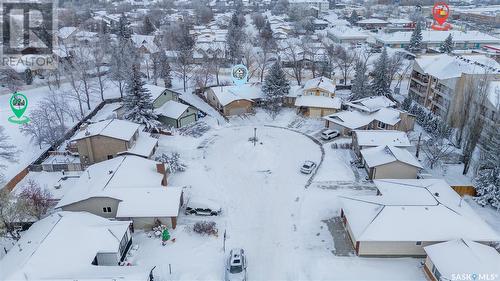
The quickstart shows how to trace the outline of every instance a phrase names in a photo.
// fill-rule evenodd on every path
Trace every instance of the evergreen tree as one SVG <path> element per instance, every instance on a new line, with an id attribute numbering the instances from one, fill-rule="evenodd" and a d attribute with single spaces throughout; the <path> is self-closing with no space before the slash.
<path id="1" fill-rule="evenodd" d="M 497 123 L 493 128 L 488 138 L 484 141 L 482 154 L 484 155 L 483 159 L 480 164 L 480 169 L 475 180 L 475 184 L 477 195 L 475 201 L 484 206 L 490 204 L 496 208 L 500 208 L 500 128 Z"/>
<path id="2" fill-rule="evenodd" d="M 409 111 L 412 105 L 412 100 L 410 96 L 408 95 L 404 100 L 402 104 L 402 108 L 406 111 Z"/>
<path id="3" fill-rule="evenodd" d="M 390 85 L 391 81 L 389 81 L 390 77 L 389 76 L 388 64 L 389 60 L 386 48 L 384 47 L 383 51 L 374 65 L 373 78 L 370 85 L 371 95 L 375 96 L 379 96 L 388 95 L 390 92 Z"/>
<path id="4" fill-rule="evenodd" d="M 172 83 L 171 68 L 166 55 L 164 51 L 163 50 L 160 54 L 160 59 L 159 57 L 160 62 L 159 73 L 159 77 L 164 81 L 164 85 L 167 89 L 172 87 Z"/>
<path id="5" fill-rule="evenodd" d="M 289 82 L 286 78 L 284 71 L 282 70 L 280 61 L 276 61 L 273 65 L 266 76 L 265 79 L 264 85 L 262 86 L 262 90 L 265 96 L 265 105 L 266 109 L 269 113 L 273 119 L 277 116 L 282 106 L 283 98 L 289 93 L 290 87 Z"/>
<path id="6" fill-rule="evenodd" d="M 123 12 L 121 16 L 119 19 L 117 30 L 117 35 L 119 39 L 120 42 L 123 42 L 131 39 L 132 31 L 130 27 L 130 23 L 124 13 Z"/>
<path id="7" fill-rule="evenodd" d="M 147 130 L 157 129 L 160 124 L 157 120 L 157 117 L 153 110 L 153 104 L 150 92 L 144 87 L 145 83 L 141 78 L 140 68 L 138 64 L 133 64 L 131 71 L 130 80 L 128 81 L 126 89 L 126 94 L 123 99 L 123 102 L 125 110 L 124 118 L 133 122 L 145 125 Z"/>
<path id="8" fill-rule="evenodd" d="M 422 32 L 422 24 L 421 22 L 417 22 L 414 30 L 411 36 L 409 44 L 407 47 L 407 51 L 414 53 L 419 53 L 422 49 L 422 39 L 423 41 Z"/>
<path id="9" fill-rule="evenodd" d="M 348 22 L 352 24 L 350 25 L 354 25 L 359 21 L 359 17 L 356 11 L 357 10 L 353 10 L 349 18 L 348 17 Z"/>
<path id="10" fill-rule="evenodd" d="M 240 22 L 236 13 L 233 13 L 231 20 L 228 27 L 228 32 L 226 36 L 226 40 L 228 47 L 229 55 L 233 62 L 237 62 L 241 57 L 241 52 L 242 44 L 244 40 L 243 27 Z"/>
<path id="11" fill-rule="evenodd" d="M 356 62 L 354 79 L 352 83 L 352 91 L 353 99 L 359 99 L 368 96 L 368 87 L 369 81 L 368 79 L 366 65 L 361 61 Z"/>
<path id="12" fill-rule="evenodd" d="M 154 25 L 151 21 L 149 17 L 149 16 L 146 15 L 143 20 L 142 30 L 143 34 L 148 35 L 154 32 L 156 29 Z"/>
<path id="13" fill-rule="evenodd" d="M 448 53 L 448 54 L 452 52 L 453 50 L 453 38 L 451 32 L 440 47 L 440 52 L 444 53 Z"/>

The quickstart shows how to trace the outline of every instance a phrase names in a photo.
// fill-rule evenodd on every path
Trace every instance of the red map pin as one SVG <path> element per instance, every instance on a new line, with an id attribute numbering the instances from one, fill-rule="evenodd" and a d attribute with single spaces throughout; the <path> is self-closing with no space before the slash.
<path id="1" fill-rule="evenodd" d="M 434 6 L 432 10 L 432 15 L 433 13 L 434 18 L 439 25 L 443 25 L 444 21 L 445 23 L 446 21 L 449 16 L 449 6 L 444 2 L 437 2 Z"/>

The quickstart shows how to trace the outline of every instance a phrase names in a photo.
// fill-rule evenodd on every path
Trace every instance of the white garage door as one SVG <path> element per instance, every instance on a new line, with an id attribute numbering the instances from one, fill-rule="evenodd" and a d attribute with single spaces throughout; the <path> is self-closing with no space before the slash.
<path id="1" fill-rule="evenodd" d="M 180 118 L 179 122 L 180 127 L 182 127 L 186 125 L 190 124 L 196 121 L 196 115 L 194 114 L 190 114 L 192 115 L 185 116 Z"/>
<path id="2" fill-rule="evenodd" d="M 229 115 L 239 115 L 247 113 L 246 108 L 244 107 L 238 107 L 234 108 L 231 108 L 229 111 Z"/>

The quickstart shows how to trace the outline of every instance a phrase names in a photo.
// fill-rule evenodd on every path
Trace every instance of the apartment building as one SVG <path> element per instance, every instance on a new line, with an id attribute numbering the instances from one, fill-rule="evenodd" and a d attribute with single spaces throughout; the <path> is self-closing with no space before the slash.
<path id="1" fill-rule="evenodd" d="M 456 109 L 460 108 L 463 102 L 463 95 L 467 88 L 467 84 L 471 79 L 484 78 L 489 79 L 487 98 L 484 111 L 484 120 L 487 125 L 491 125 L 493 121 L 498 117 L 498 110 L 500 94 L 500 65 L 494 60 L 483 55 L 471 55 L 455 56 L 444 54 L 438 55 L 428 55 L 417 58 L 414 63 L 410 84 L 409 93 L 416 101 L 447 121 L 450 125 L 455 126 L 454 121 L 459 119 L 457 115 L 461 113 Z M 489 130 L 486 125 L 484 133 Z"/>
<path id="2" fill-rule="evenodd" d="M 289 8 L 292 9 L 298 9 L 302 10 L 306 9 L 313 8 L 317 9 L 319 13 L 320 12 L 325 11 L 329 9 L 329 1 L 327 0 L 290 0 L 289 3 Z"/>

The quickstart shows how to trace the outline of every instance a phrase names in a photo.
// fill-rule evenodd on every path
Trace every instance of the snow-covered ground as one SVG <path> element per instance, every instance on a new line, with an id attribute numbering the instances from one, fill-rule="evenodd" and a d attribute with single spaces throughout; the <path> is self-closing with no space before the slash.
<path id="1" fill-rule="evenodd" d="M 177 229 L 170 232 L 175 240 L 162 247 L 160 240 L 148 237 L 144 232 L 135 233 L 134 241 L 140 247 L 129 260 L 135 264 L 157 266 L 155 273 L 167 280 L 222 280 L 224 272 L 224 262 L 229 249 L 236 247 L 244 247 L 248 260 L 248 278 L 252 280 L 425 280 L 419 259 L 381 259 L 335 256 L 332 252 L 334 248 L 333 238 L 324 221 L 339 215 L 339 195 L 349 195 L 374 192 L 370 189 L 358 188 L 331 188 L 305 187 L 310 176 L 299 173 L 299 168 L 304 159 L 309 159 L 319 163 L 322 154 L 320 145 L 301 132 L 312 134 L 320 130 L 323 123 L 319 120 L 297 118 L 287 110 L 275 120 L 269 119 L 263 111 L 243 118 L 232 118 L 229 125 L 212 128 L 201 137 L 197 138 L 181 135 L 160 137 L 159 153 L 178 151 L 188 167 L 187 171 L 169 176 L 169 186 L 186 186 L 186 198 L 210 198 L 223 207 L 223 214 L 216 218 L 204 218 L 180 215 Z M 314 181 L 355 181 L 355 176 L 349 164 L 351 157 L 349 150 L 332 149 L 329 144 L 324 144 L 325 159 Z M 192 225 L 199 220 L 214 220 L 219 228 L 219 237 L 197 235 L 190 230 Z M 254 128 L 257 128 L 258 143 L 254 146 L 248 139 L 253 136 Z M 223 251 L 223 232 L 227 233 L 226 252 Z M 288 128 L 266 127 L 271 124 Z"/>

